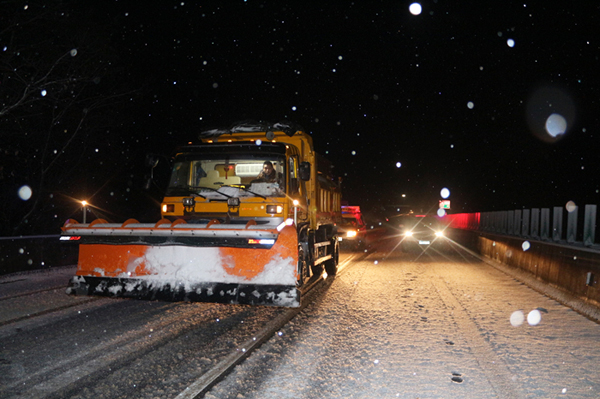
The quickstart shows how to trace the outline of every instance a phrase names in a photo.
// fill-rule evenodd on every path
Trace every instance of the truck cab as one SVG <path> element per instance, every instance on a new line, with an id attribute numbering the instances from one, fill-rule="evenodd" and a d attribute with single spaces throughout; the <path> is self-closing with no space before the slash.
<path id="1" fill-rule="evenodd" d="M 362 214 L 359 206 L 341 206 L 342 214 L 342 219 L 338 227 L 339 240 L 342 248 L 346 249 L 357 250 L 363 249 L 366 244 L 366 238 L 367 228 L 362 216 Z"/>

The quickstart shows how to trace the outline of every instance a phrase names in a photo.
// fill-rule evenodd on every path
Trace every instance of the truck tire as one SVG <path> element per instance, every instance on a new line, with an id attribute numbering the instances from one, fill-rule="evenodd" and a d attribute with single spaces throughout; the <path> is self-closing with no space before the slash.
<path id="1" fill-rule="evenodd" d="M 298 247 L 298 274 L 299 278 L 297 282 L 297 286 L 300 287 L 304 286 L 305 281 L 309 279 L 310 275 L 304 251 L 301 244 Z"/>
<path id="2" fill-rule="evenodd" d="M 326 274 L 330 276 L 334 276 L 337 274 L 339 259 L 339 244 L 336 236 L 331 238 L 332 244 L 332 258 L 324 262 Z"/>

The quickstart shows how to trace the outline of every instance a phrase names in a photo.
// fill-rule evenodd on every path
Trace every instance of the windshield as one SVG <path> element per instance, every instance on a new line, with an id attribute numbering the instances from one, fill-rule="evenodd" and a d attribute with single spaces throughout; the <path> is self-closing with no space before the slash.
<path id="1" fill-rule="evenodd" d="M 176 161 L 173 168 L 169 185 L 167 189 L 166 195 L 175 196 L 196 195 L 210 199 L 222 200 L 232 197 L 264 197 L 285 195 L 285 162 L 283 157 L 256 158 L 252 157 L 221 158 L 199 159 Z"/>
<path id="2" fill-rule="evenodd" d="M 417 217 L 403 217 L 398 220 L 398 225 L 401 229 L 421 231 L 435 231 L 440 229 L 444 226 L 439 219 L 433 216 Z"/>
<path id="3" fill-rule="evenodd" d="M 349 217 L 348 216 L 344 216 L 340 224 L 343 227 L 350 228 L 348 227 L 361 228 L 365 225 L 359 217 L 357 218 L 353 216 Z"/>

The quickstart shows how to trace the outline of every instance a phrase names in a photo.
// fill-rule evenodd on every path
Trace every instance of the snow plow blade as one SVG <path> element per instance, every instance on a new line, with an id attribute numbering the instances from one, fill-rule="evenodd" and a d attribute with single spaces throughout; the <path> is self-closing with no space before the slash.
<path id="1" fill-rule="evenodd" d="M 206 302 L 294 307 L 300 306 L 300 292 L 297 287 L 298 275 L 298 242 L 294 226 L 285 226 L 280 231 L 274 226 L 259 226 L 252 222 L 245 225 L 226 225 L 215 222 L 204 224 L 188 224 L 181 220 L 173 222 L 162 220 L 156 224 L 143 224 L 130 220 L 122 224 L 112 224 L 97 220 L 88 225 L 68 220 L 62 229 L 61 240 L 79 241 L 79 257 L 76 275 L 71 280 L 66 293 L 78 295 L 94 295 L 155 300 Z"/>
<path id="2" fill-rule="evenodd" d="M 297 288 L 279 285 L 256 285 L 213 283 L 199 283 L 189 286 L 176 283 L 172 286 L 168 283 L 159 283 L 131 278 L 110 278 L 75 276 L 70 281 L 67 293 L 77 295 L 93 295 L 110 296 L 151 300 L 202 302 L 208 302 L 234 304 L 263 305 L 298 307 L 300 303 L 300 293 Z"/>

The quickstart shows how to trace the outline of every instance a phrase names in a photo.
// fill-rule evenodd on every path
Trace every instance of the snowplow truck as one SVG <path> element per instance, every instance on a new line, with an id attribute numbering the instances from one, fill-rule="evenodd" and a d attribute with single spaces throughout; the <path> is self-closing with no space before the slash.
<path id="1" fill-rule="evenodd" d="M 333 176 L 331 164 L 314 152 L 312 137 L 294 125 L 280 124 L 245 124 L 200 133 L 200 142 L 180 148 L 175 156 L 170 179 L 161 207 L 162 220 L 149 224 L 130 219 L 122 223 L 109 223 L 100 218 L 86 225 L 69 219 L 62 228 L 61 240 L 79 241 L 79 254 L 76 274 L 70 281 L 66 293 L 180 301 L 190 301 L 298 307 L 305 289 L 320 278 L 336 274 L 339 256 L 336 225 L 341 219 L 340 181 Z"/>

